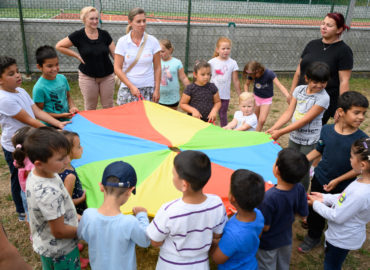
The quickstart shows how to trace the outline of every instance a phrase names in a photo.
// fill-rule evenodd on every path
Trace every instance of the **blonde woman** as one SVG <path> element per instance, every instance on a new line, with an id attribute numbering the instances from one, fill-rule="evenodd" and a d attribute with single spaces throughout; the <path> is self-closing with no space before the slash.
<path id="1" fill-rule="evenodd" d="M 160 95 L 161 63 L 160 54 L 161 48 L 157 39 L 153 36 L 145 33 L 146 23 L 146 15 L 144 10 L 140 8 L 133 8 L 128 15 L 128 26 L 126 30 L 126 35 L 120 38 L 117 43 L 114 60 L 114 70 L 121 82 L 117 97 L 117 104 L 120 105 L 134 101 L 141 97 L 147 100 L 158 102 Z"/>
<path id="2" fill-rule="evenodd" d="M 77 58 L 80 62 L 79 69 L 79 86 L 83 95 L 85 110 L 95 110 L 97 106 L 99 97 L 103 108 L 108 108 L 113 107 L 114 81 L 114 72 L 113 65 L 109 57 L 110 56 L 114 57 L 115 45 L 111 36 L 107 31 L 98 28 L 99 20 L 99 14 L 95 7 L 85 7 L 81 10 L 80 17 L 83 22 L 85 27 L 73 33 L 61 40 L 56 45 L 56 49 L 63 54 Z M 78 53 L 69 48 L 73 46 L 77 47 Z"/>

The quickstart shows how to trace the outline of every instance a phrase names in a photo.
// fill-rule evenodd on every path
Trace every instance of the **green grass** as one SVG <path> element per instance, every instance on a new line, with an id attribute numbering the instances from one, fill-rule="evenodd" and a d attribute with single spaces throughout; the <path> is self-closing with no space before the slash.
<path id="1" fill-rule="evenodd" d="M 35 18 L 44 19 L 50 19 L 60 14 L 62 10 L 58 9 L 39 9 L 23 8 L 22 10 L 23 18 L 30 18 L 37 19 Z M 19 18 L 19 12 L 18 8 L 0 8 L 0 18 Z M 79 14 L 81 10 L 64 10 L 64 13 L 75 13 Z"/>
<path id="2" fill-rule="evenodd" d="M 231 22 L 235 19 L 244 19 L 246 20 L 251 19 L 282 20 L 314 20 L 318 21 L 322 20 L 322 17 L 306 17 L 296 16 L 298 17 L 290 16 L 273 16 L 253 15 L 217 14 L 192 13 L 191 16 L 192 18 L 213 19 L 223 19 L 227 18 Z M 50 19 L 62 13 L 60 9 L 50 9 L 22 8 L 23 18 L 29 18 Z M 175 21 L 177 16 L 180 21 L 186 20 L 187 16 L 187 12 L 151 12 L 147 12 L 148 18 L 162 18 L 175 17 L 174 19 Z M 19 18 L 19 12 L 18 8 L 0 8 L 0 18 Z M 111 10 L 105 10 L 103 6 L 103 14 L 120 15 L 127 14 L 128 12 L 117 11 Z M 63 9 L 63 13 L 68 14 L 79 14 L 81 10 L 75 10 Z M 354 18 L 353 21 L 360 22 L 369 22 L 370 19 Z"/>

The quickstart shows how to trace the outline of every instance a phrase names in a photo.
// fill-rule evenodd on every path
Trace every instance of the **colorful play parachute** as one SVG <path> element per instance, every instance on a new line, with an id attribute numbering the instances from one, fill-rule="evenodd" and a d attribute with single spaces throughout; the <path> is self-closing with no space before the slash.
<path id="1" fill-rule="evenodd" d="M 84 188 L 87 192 L 87 202 L 90 207 L 99 207 L 103 200 L 103 194 L 100 190 L 99 186 L 104 168 L 113 161 L 122 160 L 129 163 L 135 168 L 138 178 L 137 191 L 121 209 L 125 213 L 130 213 L 133 206 L 142 206 L 147 208 L 149 215 L 154 216 L 161 205 L 182 195 L 174 188 L 172 181 L 173 160 L 179 151 L 190 150 L 198 150 L 207 154 L 212 161 L 212 176 L 204 190 L 207 193 L 213 193 L 219 195 L 223 200 L 228 211 L 230 211 L 230 205 L 227 198 L 229 190 L 230 177 L 233 171 L 240 168 L 248 169 L 258 173 L 263 176 L 266 182 L 277 183 L 271 171 L 278 152 L 281 148 L 270 139 L 267 134 L 256 132 L 246 132 L 227 130 L 221 128 L 194 118 L 185 114 L 148 101 L 139 101 L 116 107 L 102 110 L 81 112 L 73 117 L 73 121 L 65 129 L 79 133 L 84 152 L 82 158 L 73 162 Z"/>

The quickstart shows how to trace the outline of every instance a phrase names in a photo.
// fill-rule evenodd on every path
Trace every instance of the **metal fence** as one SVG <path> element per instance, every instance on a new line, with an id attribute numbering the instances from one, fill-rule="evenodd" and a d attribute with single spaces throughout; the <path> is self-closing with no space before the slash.
<path id="1" fill-rule="evenodd" d="M 369 71 L 370 50 L 368 45 L 370 36 L 370 0 L 235 0 L 231 1 L 227 0 L 129 0 L 123 1 L 101 0 L 0 0 L 0 54 L 13 56 L 17 59 L 22 70 L 28 73 L 36 70 L 34 55 L 36 47 L 46 44 L 52 45 L 75 30 L 83 28 L 79 18 L 80 9 L 85 6 L 96 6 L 101 13 L 101 27 L 109 31 L 116 42 L 124 33 L 124 28 L 127 23 L 127 15 L 130 9 L 139 6 L 145 9 L 148 19 L 148 32 L 159 38 L 169 38 L 175 45 L 175 56 L 183 61 L 186 70 L 191 70 L 195 60 L 200 58 L 205 59 L 211 58 L 216 41 L 219 36 L 227 36 L 233 40 L 233 57 L 241 66 L 249 60 L 256 60 L 277 71 L 293 71 L 298 63 L 301 52 L 308 41 L 321 36 L 317 28 L 327 13 L 334 11 L 343 13 L 352 29 L 344 38 L 354 51 L 355 63 L 354 70 Z M 77 61 L 69 57 L 61 56 L 61 72 L 77 71 Z"/>

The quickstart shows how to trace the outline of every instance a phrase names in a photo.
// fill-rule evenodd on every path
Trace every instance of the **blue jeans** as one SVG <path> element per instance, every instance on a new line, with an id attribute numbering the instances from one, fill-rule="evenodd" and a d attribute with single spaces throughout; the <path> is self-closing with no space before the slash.
<path id="1" fill-rule="evenodd" d="M 324 264 L 324 270 L 341 270 L 342 265 L 349 251 L 349 250 L 339 248 L 332 245 L 330 243 L 326 241 L 325 255 Z"/>
<path id="2" fill-rule="evenodd" d="M 16 207 L 16 211 L 19 213 L 24 213 L 25 211 L 23 207 L 23 204 L 21 196 L 21 190 L 18 178 L 18 169 L 14 167 L 12 153 L 8 151 L 3 148 L 4 156 L 9 168 L 11 177 L 11 191 L 12 197 Z"/>
<path id="3" fill-rule="evenodd" d="M 21 191 L 21 197 L 23 205 L 23 207 L 25 211 L 27 220 L 28 223 L 29 221 L 29 215 L 27 201 L 26 194 L 22 189 Z"/>

